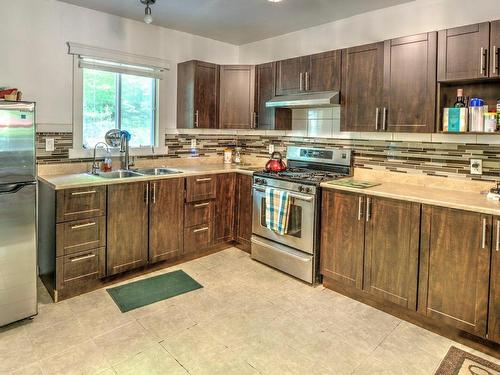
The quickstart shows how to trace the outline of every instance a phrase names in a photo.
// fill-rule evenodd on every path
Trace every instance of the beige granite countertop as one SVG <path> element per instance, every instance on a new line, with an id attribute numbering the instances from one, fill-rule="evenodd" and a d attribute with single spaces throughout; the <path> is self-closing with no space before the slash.
<path id="1" fill-rule="evenodd" d="M 148 175 L 117 179 L 112 179 L 91 175 L 87 173 L 66 174 L 56 175 L 42 175 L 38 176 L 39 180 L 48 184 L 56 190 L 72 188 L 79 188 L 89 186 L 99 186 L 134 182 L 155 180 L 211 174 L 228 173 L 234 172 L 248 175 L 252 175 L 255 170 L 261 169 L 261 167 L 249 165 L 250 166 L 227 165 L 221 163 L 217 164 L 203 164 L 196 166 L 170 167 L 183 173 L 166 175 L 154 176 Z"/>
<path id="2" fill-rule="evenodd" d="M 485 194 L 479 191 L 465 191 L 443 188 L 439 188 L 413 184 L 375 181 L 370 182 L 376 182 L 381 184 L 368 188 L 357 188 L 334 185 L 332 185 L 327 182 L 321 184 L 322 188 L 347 191 L 374 196 L 404 200 L 425 204 L 465 210 L 494 215 L 500 215 L 500 202 L 488 199 Z M 371 181 L 366 179 L 361 179 L 365 181 Z"/>

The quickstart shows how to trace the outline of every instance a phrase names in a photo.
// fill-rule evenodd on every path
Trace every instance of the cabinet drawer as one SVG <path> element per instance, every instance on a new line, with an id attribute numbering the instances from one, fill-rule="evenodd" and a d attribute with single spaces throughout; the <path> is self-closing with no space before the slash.
<path id="1" fill-rule="evenodd" d="M 189 203 L 185 204 L 185 227 L 188 228 L 193 226 L 197 226 L 209 223 L 212 219 L 213 215 L 214 203 L 213 201 L 204 201 L 206 202 Z"/>
<path id="2" fill-rule="evenodd" d="M 102 187 L 91 187 L 72 189 L 68 189 L 57 191 L 56 202 L 57 222 L 62 222 L 83 219 L 105 215 L 106 211 L 106 186 Z"/>
<path id="3" fill-rule="evenodd" d="M 190 177 L 186 179 L 186 202 L 195 202 L 205 200 L 214 199 L 216 196 L 216 175 L 206 175 L 202 176 L 198 176 Z"/>
<path id="4" fill-rule="evenodd" d="M 105 246 L 106 240 L 106 220 L 104 215 L 96 218 L 86 219 L 57 224 L 56 235 L 56 253 L 57 257 L 96 248 Z"/>
<path id="5" fill-rule="evenodd" d="M 201 250 L 203 250 L 211 246 L 212 242 L 212 229 L 213 231 L 212 223 L 202 225 L 184 229 L 184 254 L 195 253 Z"/>
<path id="6" fill-rule="evenodd" d="M 105 247 L 81 252 L 57 258 L 56 262 L 57 272 L 56 288 L 59 289 L 79 287 L 90 281 L 99 279 L 105 277 Z"/>

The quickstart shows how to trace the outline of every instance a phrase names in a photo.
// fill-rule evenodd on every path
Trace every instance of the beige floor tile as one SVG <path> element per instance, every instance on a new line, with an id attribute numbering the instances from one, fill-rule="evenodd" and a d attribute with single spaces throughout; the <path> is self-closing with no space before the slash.
<path id="1" fill-rule="evenodd" d="M 121 313 L 117 306 L 107 306 L 108 305 L 98 310 L 93 309 L 76 315 L 76 319 L 79 321 L 86 331 L 89 337 L 93 338 L 113 330 L 134 320 L 133 316 Z"/>
<path id="2" fill-rule="evenodd" d="M 179 332 L 197 324 L 189 317 L 184 310 L 174 305 L 172 306 L 166 306 L 162 309 L 151 314 L 140 317 L 137 321 L 150 335 L 160 340 L 167 338 Z"/>
<path id="3" fill-rule="evenodd" d="M 164 350 L 160 344 L 157 344 L 135 355 L 131 358 L 114 366 L 114 371 L 119 375 L 181 375 L 188 374 L 184 368 L 165 350 Z"/>
<path id="4" fill-rule="evenodd" d="M 17 325 L 4 328 L 0 332 L 0 374 L 7 373 L 21 368 L 37 361 L 36 351 L 28 336 L 26 331 L 22 325 L 16 324 Z"/>
<path id="5" fill-rule="evenodd" d="M 215 353 L 205 353 L 199 356 L 194 360 L 183 364 L 183 365 L 191 375 L 256 375 L 260 373 L 251 365 L 246 361 L 237 353 L 227 348 L 224 351 Z"/>
<path id="6" fill-rule="evenodd" d="M 134 321 L 95 338 L 94 341 L 112 366 L 124 361 L 141 352 L 156 344 L 157 342 L 153 336 L 148 332 L 138 323 Z"/>
<path id="7" fill-rule="evenodd" d="M 76 319 L 68 301 L 64 301 L 56 304 L 54 303 L 38 304 L 38 315 L 31 320 L 27 321 L 26 328 L 29 331 L 33 332 L 45 329 L 55 325 L 62 322 Z"/>
<path id="8" fill-rule="evenodd" d="M 199 324 L 169 337 L 161 342 L 161 345 L 177 360 L 182 364 L 192 362 L 201 356 L 206 356 L 223 352 L 228 348 L 214 335 L 200 326 Z"/>
<path id="9" fill-rule="evenodd" d="M 39 363 L 37 362 L 36 362 L 11 372 L 6 372 L 6 374 L 13 375 L 44 375 L 41 368 Z"/>
<path id="10" fill-rule="evenodd" d="M 73 347 L 55 356 L 45 359 L 40 362 L 41 367 L 44 373 L 54 375 L 91 375 L 98 374 L 110 368 L 110 365 L 99 349 L 91 339 L 83 343 Z"/>
<path id="11" fill-rule="evenodd" d="M 60 353 L 85 341 L 89 338 L 81 324 L 76 320 L 67 320 L 50 327 L 42 330 L 28 331 L 28 334 L 39 360 L 42 360 Z"/>
<path id="12" fill-rule="evenodd" d="M 78 296 L 67 300 L 71 308 L 75 314 L 79 314 L 85 312 L 93 310 L 98 311 L 107 307 L 115 305 L 113 300 L 105 289 L 100 289 L 95 291 Z"/>

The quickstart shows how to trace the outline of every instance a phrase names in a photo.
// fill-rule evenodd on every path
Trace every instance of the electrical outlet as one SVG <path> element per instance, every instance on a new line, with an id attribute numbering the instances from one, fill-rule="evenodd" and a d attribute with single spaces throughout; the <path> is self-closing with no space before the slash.
<path id="1" fill-rule="evenodd" d="M 45 149 L 47 152 L 51 152 L 55 151 L 55 140 L 52 138 L 46 138 L 45 141 Z"/>
<path id="2" fill-rule="evenodd" d="M 192 139 L 191 142 L 191 148 L 193 149 L 197 147 L 197 143 L 196 139 Z"/>
<path id="3" fill-rule="evenodd" d="M 474 175 L 482 175 L 482 160 L 480 159 L 470 159 L 470 173 Z"/>
<path id="4" fill-rule="evenodd" d="M 269 154 L 272 154 L 274 151 L 274 144 L 269 144 L 268 149 Z"/>

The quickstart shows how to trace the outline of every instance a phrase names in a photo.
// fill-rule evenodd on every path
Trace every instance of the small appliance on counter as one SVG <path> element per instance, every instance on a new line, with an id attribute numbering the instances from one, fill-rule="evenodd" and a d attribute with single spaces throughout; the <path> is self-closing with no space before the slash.
<path id="1" fill-rule="evenodd" d="M 488 192 L 487 197 L 489 199 L 493 200 L 500 201 L 500 182 L 497 182 L 497 185 Z"/>
<path id="2" fill-rule="evenodd" d="M 0 101 L 0 326 L 4 325 L 33 316 L 37 314 L 37 271 L 36 212 L 36 199 L 37 191 L 35 157 L 35 103 L 23 102 Z"/>
<path id="3" fill-rule="evenodd" d="M 266 164 L 265 169 L 268 172 L 281 172 L 286 170 L 286 165 L 280 152 L 276 151 L 272 153 L 271 158 Z"/>

